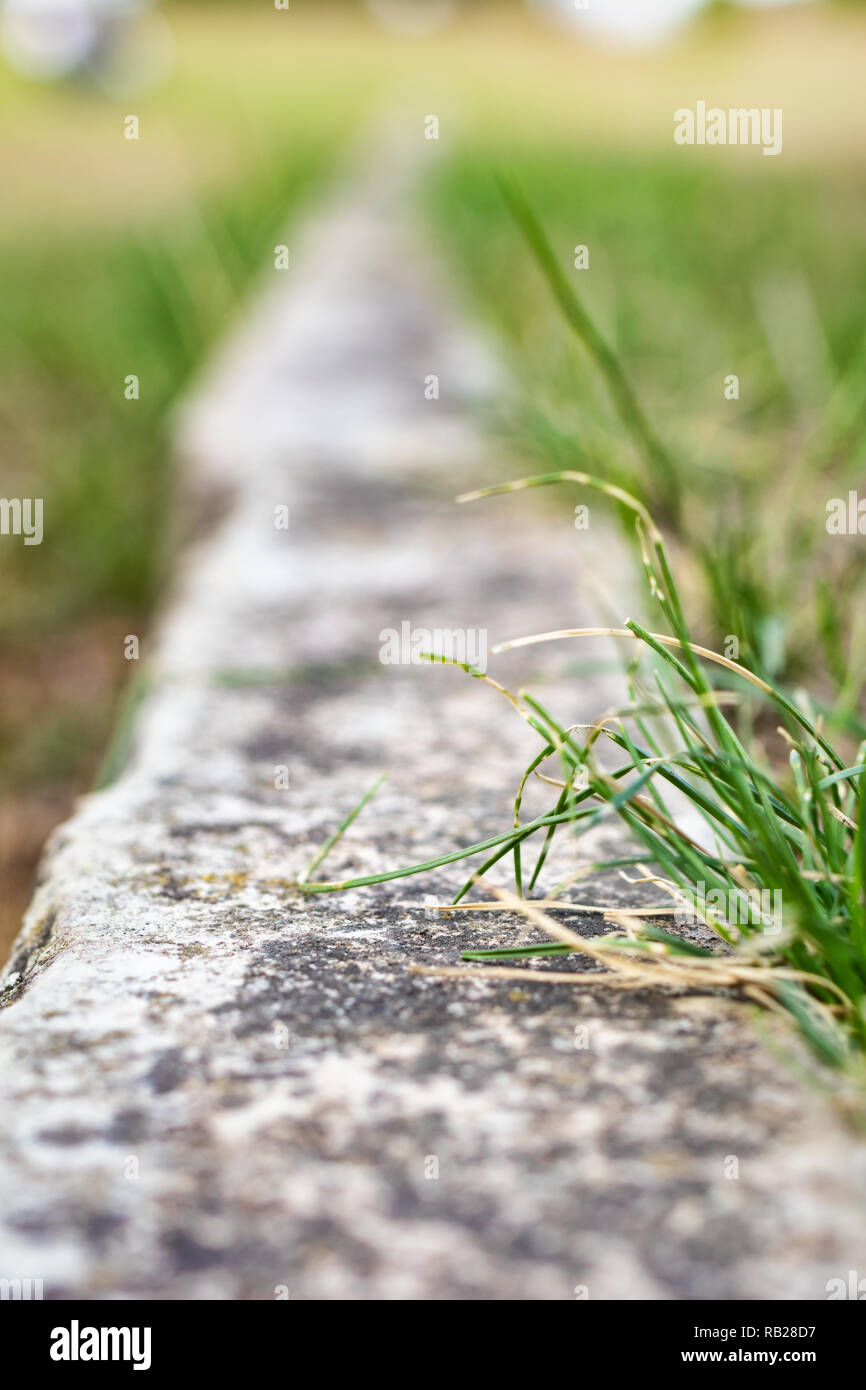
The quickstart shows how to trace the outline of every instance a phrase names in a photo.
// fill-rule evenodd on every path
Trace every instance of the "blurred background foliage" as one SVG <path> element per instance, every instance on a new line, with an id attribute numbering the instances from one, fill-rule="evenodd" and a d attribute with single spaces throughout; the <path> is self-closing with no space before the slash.
<path id="1" fill-rule="evenodd" d="M 172 404 L 225 329 L 283 227 L 389 108 L 422 130 L 428 112 L 440 116 L 440 142 L 421 149 L 432 170 L 421 198 L 430 237 L 452 261 L 459 284 L 509 354 L 514 384 L 499 423 L 511 466 L 602 464 L 663 510 L 670 499 L 616 438 L 607 403 L 561 323 L 498 194 L 495 173 L 507 172 L 522 185 L 569 267 L 575 243 L 590 246 L 590 272 L 572 272 L 593 313 L 616 347 L 681 469 L 683 503 L 676 535 L 705 637 L 742 633 L 745 659 L 789 681 L 811 680 L 837 720 L 857 722 L 862 671 L 862 553 L 856 536 L 827 545 L 823 507 L 861 471 L 866 289 L 863 68 L 866 34 L 862 3 L 804 4 L 764 10 L 728 5 L 691 6 L 690 21 L 654 47 L 624 46 L 562 25 L 551 4 L 471 0 L 426 11 L 444 22 L 407 37 L 387 0 L 291 0 L 290 11 L 233 0 L 172 0 L 144 17 L 162 27 L 141 68 L 46 83 L 0 68 L 0 172 L 6 196 L 0 236 L 0 432 L 4 496 L 44 496 L 47 540 L 38 548 L 0 540 L 0 870 L 5 875 L 0 940 L 15 929 L 42 839 L 96 769 L 124 680 L 123 635 L 143 634 L 166 569 L 172 498 L 166 443 Z M 672 146 L 672 111 L 704 98 L 720 105 L 784 107 L 784 155 L 773 160 L 753 150 L 688 151 Z M 740 401 L 724 401 L 721 383 L 730 371 L 741 376 Z M 139 115 L 141 140 L 123 139 L 123 117 Z M 140 376 L 140 400 L 123 399 L 126 374 Z"/>
<path id="2" fill-rule="evenodd" d="M 862 426 L 866 401 L 866 265 L 862 236 L 866 220 L 866 189 L 841 171 L 782 170 L 762 180 L 754 172 L 648 155 L 547 153 L 520 158 L 502 152 L 502 163 L 546 225 L 564 265 L 570 266 L 576 244 L 589 249 L 590 270 L 573 272 L 576 287 L 621 360 L 675 462 L 674 481 L 646 470 L 618 426 L 606 393 L 570 336 L 507 217 L 484 147 L 447 164 L 430 201 L 464 274 L 466 289 L 509 349 L 517 390 L 498 421 L 503 443 L 519 461 L 599 472 L 639 495 L 667 525 L 689 579 L 700 640 L 720 650 L 728 633 L 739 636 L 741 656 L 753 670 L 789 682 L 807 679 L 815 694 L 856 730 L 866 655 L 862 608 L 863 556 L 860 537 L 827 538 L 825 503 L 858 485 L 866 459 Z M 728 374 L 739 377 L 739 400 L 724 397 Z M 827 608 L 827 589 L 845 599 Z"/>

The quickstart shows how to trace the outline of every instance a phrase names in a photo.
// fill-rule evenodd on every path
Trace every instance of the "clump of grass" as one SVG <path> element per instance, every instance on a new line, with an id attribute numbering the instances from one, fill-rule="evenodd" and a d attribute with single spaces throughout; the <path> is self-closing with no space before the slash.
<path id="1" fill-rule="evenodd" d="M 473 884 L 508 854 L 513 858 L 516 895 L 497 895 L 507 908 L 521 912 L 565 952 L 576 951 L 608 966 L 614 974 L 568 976 L 574 982 L 645 988 L 648 983 L 735 988 L 756 1002 L 791 1013 L 822 1060 L 840 1066 L 866 1050 L 866 841 L 861 810 L 866 779 L 866 746 L 847 767 L 810 715 L 781 690 L 725 656 L 692 643 L 661 535 L 641 503 L 599 478 L 567 473 L 526 479 L 463 496 L 462 501 L 559 482 L 581 482 L 632 508 L 648 583 L 668 630 L 654 632 L 631 620 L 623 628 L 577 629 L 521 637 L 494 650 L 536 642 L 609 636 L 635 643 L 646 659 L 629 664 L 629 702 L 584 730 L 566 728 L 531 694 L 514 695 L 473 667 L 462 669 L 500 690 L 540 737 L 542 747 L 519 781 L 513 826 L 497 837 L 427 862 L 337 883 L 303 883 L 305 893 L 369 886 L 483 855 L 487 856 L 454 897 L 458 904 Z M 641 851 L 597 867 L 650 862 L 655 870 L 643 876 L 670 896 L 669 910 L 686 909 L 719 934 L 721 953 L 712 953 L 646 923 L 642 910 L 606 914 L 621 930 L 588 940 L 563 927 L 525 895 L 534 892 L 554 836 L 564 830 L 579 834 L 615 816 Z M 789 776 L 782 780 L 741 741 L 722 708 L 732 697 L 768 704 L 779 721 L 779 736 L 788 752 Z M 526 781 L 552 759 L 560 764 L 559 797 L 545 814 L 521 823 L 519 812 Z M 543 944 L 466 953 L 472 961 L 497 961 L 549 955 L 552 947 Z M 681 828 L 670 794 L 683 796 L 708 828 L 700 841 Z M 781 903 L 781 913 L 768 922 L 757 912 L 717 912 L 707 903 Z M 720 691 L 708 674 L 707 666 L 723 668 L 736 690 Z M 604 743 L 619 750 L 621 763 L 608 771 L 597 754 Z M 534 843 L 537 849 L 530 873 L 524 858 Z"/>
<path id="2" fill-rule="evenodd" d="M 574 629 L 523 636 L 495 648 L 606 636 L 634 645 L 636 658 L 628 663 L 628 702 L 587 728 L 563 727 L 531 693 L 514 694 L 474 667 L 461 668 L 499 691 L 538 734 L 541 747 L 519 782 L 512 826 L 496 837 L 427 862 L 339 883 L 302 883 L 309 894 L 370 885 L 485 856 L 455 897 L 455 905 L 500 859 L 512 857 L 516 892 L 490 889 L 499 906 L 518 912 L 550 938 L 548 942 L 464 953 L 467 960 L 487 963 L 487 972 L 630 989 L 656 984 L 737 990 L 751 1000 L 792 1016 L 822 1061 L 838 1066 L 862 1062 L 866 1049 L 866 742 L 848 763 L 830 741 L 803 696 L 795 700 L 780 685 L 693 641 L 661 532 L 644 504 L 617 484 L 582 471 L 563 470 L 467 493 L 461 503 L 558 483 L 593 488 L 631 515 L 650 595 L 660 617 L 654 631 L 631 619 L 621 628 Z M 587 940 L 553 920 L 556 895 L 540 904 L 532 899 L 554 838 L 565 831 L 579 835 L 607 818 L 619 820 L 638 852 L 597 867 L 637 865 L 643 878 L 664 893 L 671 908 L 689 911 L 719 936 L 719 950 L 709 951 L 647 921 L 661 906 L 605 914 L 617 930 Z M 526 204 L 511 191 L 507 198 L 573 326 L 601 371 L 627 429 L 652 462 L 667 461 L 617 361 L 559 271 L 542 232 Z M 771 714 L 786 766 L 765 757 L 759 744 L 740 734 L 725 709 L 751 707 L 753 719 Z M 558 796 L 545 814 L 523 823 L 519 814 L 527 781 L 552 762 L 559 765 Z M 578 952 L 607 969 L 577 974 L 515 970 L 500 962 Z M 705 827 L 700 837 L 686 832 L 671 797 L 687 803 Z M 610 769 L 598 755 L 604 745 L 616 749 L 619 764 Z M 779 906 L 772 916 L 739 907 L 769 902 Z M 729 690 L 718 687 L 712 672 L 723 671 Z"/>

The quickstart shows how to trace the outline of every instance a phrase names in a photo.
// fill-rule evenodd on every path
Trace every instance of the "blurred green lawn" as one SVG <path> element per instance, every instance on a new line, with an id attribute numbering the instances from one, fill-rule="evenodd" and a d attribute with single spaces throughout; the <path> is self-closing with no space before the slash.
<path id="1" fill-rule="evenodd" d="M 689 573 L 699 639 L 719 650 L 728 634 L 739 635 L 741 655 L 754 670 L 790 681 L 808 677 L 815 693 L 854 713 L 866 671 L 866 570 L 858 537 L 830 538 L 825 530 L 827 500 L 858 486 L 866 463 L 866 183 L 839 170 L 775 168 L 760 179 L 755 171 L 656 154 L 500 151 L 499 168 L 522 188 L 595 321 L 623 363 L 654 425 L 677 461 L 674 485 L 642 467 L 589 360 L 573 339 L 502 202 L 487 145 L 449 163 L 429 193 L 431 208 L 462 272 L 465 291 L 508 349 L 515 389 L 498 422 L 514 476 L 566 467 L 602 474 L 639 494 L 663 521 L 679 510 L 679 562 Z M 589 270 L 572 269 L 577 244 L 589 248 Z M 739 400 L 724 396 L 729 373 L 739 377 Z M 827 592 L 845 597 L 828 610 Z"/>
<path id="2" fill-rule="evenodd" d="M 816 500 L 802 488 L 800 439 L 819 427 L 829 388 L 843 381 L 842 424 L 856 407 L 851 373 L 863 343 L 866 118 L 859 98 L 866 41 L 864 19 L 841 10 L 774 13 L 695 27 L 669 48 L 647 54 L 590 48 L 530 19 L 513 3 L 483 5 L 423 42 L 385 35 L 355 6 L 295 0 L 287 13 L 266 6 L 165 6 L 178 49 L 172 77 L 148 96 L 114 101 L 72 86 L 44 87 L 0 72 L 0 169 L 7 202 L 0 238 L 0 426 L 4 459 L 3 495 L 45 497 L 47 541 L 41 546 L 0 545 L 0 790 L 10 809 L 0 816 L 0 855 L 11 878 L 0 938 L 16 921 L 40 841 L 98 763 L 123 679 L 122 636 L 143 631 L 164 571 L 171 494 L 165 434 L 170 406 L 229 322 L 254 272 L 268 261 L 276 231 L 383 109 L 396 105 L 413 122 L 434 174 L 425 196 L 432 226 L 474 302 L 510 343 L 523 400 L 512 417 L 524 453 L 573 459 L 575 448 L 598 452 L 624 474 L 634 465 L 612 438 L 605 406 L 563 330 L 500 202 L 491 171 L 501 167 L 518 176 L 567 259 L 575 242 L 590 244 L 592 261 L 580 288 L 630 368 L 659 426 L 686 461 L 690 526 L 703 536 L 733 518 L 733 545 L 750 529 L 760 542 L 740 568 L 747 588 L 754 565 L 771 573 L 770 593 L 716 593 L 708 621 L 727 621 L 734 603 L 767 661 L 775 622 L 798 616 L 787 559 L 761 517 L 769 491 L 789 494 L 796 525 Z M 785 107 L 785 154 L 771 161 L 753 150 L 682 152 L 671 143 L 672 111 L 703 96 L 724 104 Z M 720 378 L 738 371 L 744 388 L 736 412 L 721 397 Z M 424 116 L 439 114 L 442 134 L 435 150 L 422 142 Z M 123 140 L 123 116 L 131 110 L 141 117 L 141 140 Z M 836 446 L 808 459 L 810 468 L 842 466 Z M 122 382 L 132 372 L 142 380 L 139 401 L 125 401 Z"/>

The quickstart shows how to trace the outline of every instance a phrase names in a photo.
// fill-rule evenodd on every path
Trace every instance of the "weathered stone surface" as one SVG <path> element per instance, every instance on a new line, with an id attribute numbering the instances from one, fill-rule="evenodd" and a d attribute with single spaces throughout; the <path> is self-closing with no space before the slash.
<path id="1" fill-rule="evenodd" d="M 466 875 L 462 866 L 374 889 L 305 901 L 291 883 L 383 767 L 392 777 L 326 864 L 329 876 L 358 874 L 431 856 L 504 829 L 518 775 L 536 748 L 535 737 L 492 691 L 450 669 L 381 666 L 379 633 L 389 626 L 487 628 L 492 640 L 598 617 L 582 590 L 594 575 L 625 594 L 630 580 L 609 535 L 572 530 L 567 507 L 544 514 L 513 497 L 455 510 L 449 497 L 490 474 L 470 422 L 473 401 L 496 381 L 485 354 L 450 315 L 396 214 L 401 185 L 389 176 L 344 193 L 314 226 L 201 392 L 182 427 L 190 488 L 216 520 L 188 546 L 148 664 L 152 681 L 123 774 L 56 834 L 0 996 L 0 1275 L 43 1278 L 48 1297 L 271 1298 L 283 1286 L 296 1298 L 571 1298 L 584 1286 L 592 1298 L 824 1298 L 826 1280 L 866 1266 L 863 1151 L 825 1104 L 761 1044 L 749 1018 L 730 1001 L 420 976 L 414 965 L 456 964 L 465 945 L 494 944 L 515 926 L 431 911 Z M 493 672 L 508 683 L 544 670 L 555 709 L 572 721 L 596 715 L 614 696 L 603 680 L 565 680 L 560 648 L 502 657 Z M 564 851 L 557 871 L 600 853 L 607 831 Z M 424 400 L 424 377 L 440 376 L 441 400 Z M 273 508 L 290 506 L 291 530 L 274 529 Z M 274 788 L 277 766 L 290 768 L 290 790 Z M 628 892 L 610 881 L 593 894 Z"/>

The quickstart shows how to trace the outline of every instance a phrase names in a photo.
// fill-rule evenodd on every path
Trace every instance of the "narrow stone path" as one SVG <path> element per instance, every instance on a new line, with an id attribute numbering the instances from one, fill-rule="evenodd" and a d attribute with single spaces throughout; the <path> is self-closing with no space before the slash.
<path id="1" fill-rule="evenodd" d="M 500 941 L 504 927 L 429 910 L 461 881 L 462 867 L 369 890 L 304 900 L 290 883 L 384 767 L 392 776 L 328 861 L 328 875 L 360 874 L 434 855 L 504 829 L 517 780 L 537 743 L 494 692 L 448 669 L 380 664 L 381 631 L 391 628 L 487 629 L 490 641 L 594 619 L 592 576 L 626 594 L 629 568 L 602 524 L 575 533 L 566 507 L 532 510 L 515 497 L 458 510 L 453 493 L 496 474 L 472 424 L 474 406 L 502 386 L 489 354 L 451 311 L 406 219 L 407 189 L 396 158 L 344 189 L 292 243 L 291 270 L 270 272 L 261 298 L 179 423 L 191 533 L 147 663 L 149 682 L 122 774 L 56 833 L 0 995 L 0 1276 L 42 1278 L 49 1297 L 526 1299 L 825 1298 L 827 1280 L 866 1270 L 864 1150 L 759 1040 L 747 1015 L 725 1001 L 597 992 L 584 986 L 445 981 L 414 973 L 414 964 L 457 964 L 462 947 Z M 566 679 L 561 649 L 504 657 L 493 672 L 507 683 L 546 670 L 553 706 L 571 721 L 597 716 L 616 693 L 602 678 Z M 441 398 L 425 400 L 424 380 L 436 374 Z M 567 853 L 597 855 L 606 836 Z M 288 531 L 273 524 L 278 507 L 289 508 Z"/>

